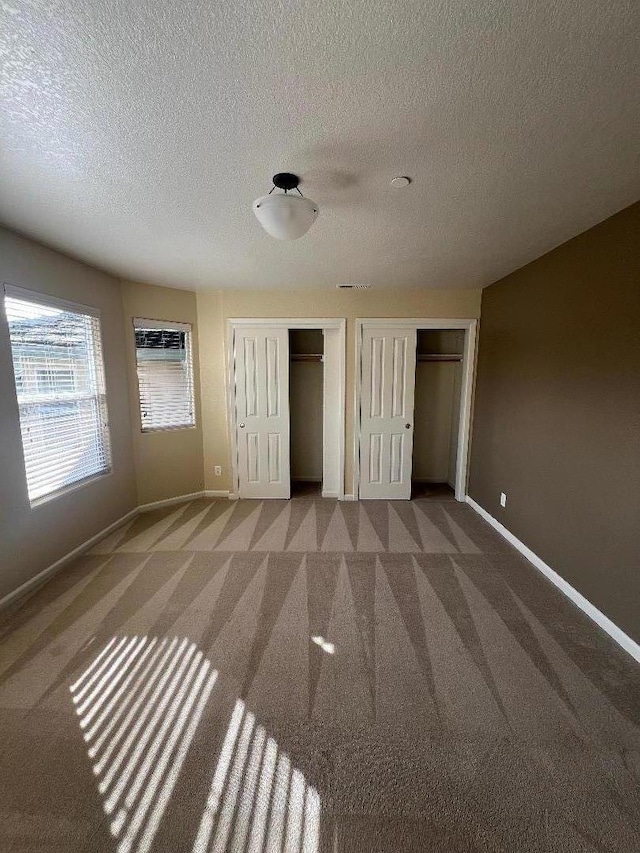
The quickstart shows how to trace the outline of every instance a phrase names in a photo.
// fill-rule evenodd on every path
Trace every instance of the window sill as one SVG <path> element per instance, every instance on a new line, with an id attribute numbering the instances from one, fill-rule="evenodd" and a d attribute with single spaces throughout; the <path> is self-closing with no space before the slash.
<path id="1" fill-rule="evenodd" d="M 163 433 L 190 430 L 196 430 L 196 424 L 187 424 L 185 425 L 181 425 L 162 427 L 157 427 L 147 428 L 141 427 L 141 434 L 145 435 L 146 434 Z"/>
<path id="2" fill-rule="evenodd" d="M 104 470 L 52 492 L 30 501 L 30 509 L 36 509 L 58 498 L 80 489 L 85 486 L 100 480 L 110 477 L 113 473 L 113 468 Z"/>

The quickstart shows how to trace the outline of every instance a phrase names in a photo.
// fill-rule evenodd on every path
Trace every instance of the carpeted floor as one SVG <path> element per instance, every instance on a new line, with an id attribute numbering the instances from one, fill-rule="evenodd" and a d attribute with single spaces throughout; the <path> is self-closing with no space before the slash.
<path id="1" fill-rule="evenodd" d="M 301 498 L 290 502 L 196 501 L 143 514 L 73 563 L 2 620 L 0 680 L 0 851 L 186 851 L 299 851 L 339 853 L 387 851 L 640 851 L 640 669 L 466 506 L 450 500 L 346 503 Z"/>

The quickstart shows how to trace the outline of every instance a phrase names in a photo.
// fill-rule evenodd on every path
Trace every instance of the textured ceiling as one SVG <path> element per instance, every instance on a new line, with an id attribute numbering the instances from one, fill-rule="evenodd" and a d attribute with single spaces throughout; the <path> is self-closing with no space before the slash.
<path id="1" fill-rule="evenodd" d="M 8 226 L 123 277 L 188 288 L 261 287 L 324 287 L 346 282 L 388 287 L 468 287 L 488 284 L 636 200 L 640 196 L 639 105 L 640 5 L 637 0 L 261 0 L 67 0 L 63 2 L 1 0 L 0 220 Z M 320 217 L 307 236 L 293 243 L 275 241 L 262 231 L 251 210 L 252 199 L 269 191 L 271 174 L 284 169 L 301 174 L 303 191 L 320 205 Z M 405 191 L 390 188 L 391 177 L 409 174 L 414 183 Z"/>

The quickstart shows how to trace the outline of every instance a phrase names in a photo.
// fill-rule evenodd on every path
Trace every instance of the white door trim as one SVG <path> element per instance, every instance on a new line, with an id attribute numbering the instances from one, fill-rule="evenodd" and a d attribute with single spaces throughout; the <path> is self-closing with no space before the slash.
<path id="1" fill-rule="evenodd" d="M 324 496 L 336 497 L 343 501 L 345 497 L 344 481 L 345 459 L 345 389 L 346 319 L 340 318 L 263 318 L 228 318 L 227 323 L 227 408 L 231 456 L 231 491 L 229 497 L 233 499 L 238 498 L 239 488 L 239 479 L 237 447 L 235 392 L 234 338 L 236 328 L 247 326 L 261 326 L 282 329 L 329 329 L 338 330 L 340 339 L 339 352 L 339 362 L 336 378 L 338 385 L 336 395 L 340 402 L 333 413 L 336 429 L 339 436 L 338 465 L 340 473 L 338 493 Z M 323 447 L 323 457 L 327 448 Z"/>
<path id="2" fill-rule="evenodd" d="M 455 496 L 457 501 L 466 501 L 468 470 L 473 394 L 476 363 L 477 331 L 478 322 L 473 319 L 466 328 L 462 368 L 461 399 L 455 485 Z"/>
<path id="3" fill-rule="evenodd" d="M 228 318 L 227 322 L 229 326 L 265 326 L 277 328 L 296 329 L 344 328 L 346 323 L 345 318 Z"/>
<path id="4" fill-rule="evenodd" d="M 377 328 L 391 326 L 395 328 L 407 328 L 439 330 L 458 329 L 467 329 L 473 324 L 477 324 L 477 319 L 465 318 L 450 319 L 442 318 L 362 318 L 356 319 L 356 324 L 364 325 L 370 328 Z"/>
<path id="5" fill-rule="evenodd" d="M 360 489 L 360 424 L 362 365 L 362 335 L 364 327 L 371 328 L 389 327 L 439 330 L 448 329 L 465 329 L 465 340 L 463 356 L 463 369 L 461 387 L 461 399 L 458 448 L 456 468 L 455 499 L 464 503 L 466 494 L 473 392 L 475 376 L 478 320 L 470 318 L 457 319 L 437 318 L 358 318 L 355 322 L 356 326 L 355 356 L 354 433 L 354 471 L 353 494 L 359 497 Z"/>

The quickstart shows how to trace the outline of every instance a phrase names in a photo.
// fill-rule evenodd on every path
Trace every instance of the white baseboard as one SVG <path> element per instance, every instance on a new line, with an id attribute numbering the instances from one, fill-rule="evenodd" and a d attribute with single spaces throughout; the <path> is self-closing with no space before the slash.
<path id="1" fill-rule="evenodd" d="M 196 492 L 182 495 L 162 500 L 140 505 L 137 508 L 139 512 L 143 512 L 189 501 L 204 497 L 213 498 L 228 498 L 229 494 L 228 490 L 203 490 Z"/>
<path id="2" fill-rule="evenodd" d="M 321 494 L 322 498 L 337 499 L 339 499 L 339 493 L 336 491 L 325 491 L 323 490 Z"/>
<path id="3" fill-rule="evenodd" d="M 348 501 L 356 501 L 357 497 L 353 494 L 349 494 L 345 493 L 341 500 Z"/>
<path id="4" fill-rule="evenodd" d="M 640 646 L 611 620 L 599 610 L 505 527 L 476 502 L 467 495 L 465 500 L 477 513 L 512 545 L 537 569 L 600 627 L 608 634 L 629 654 L 640 663 Z"/>
<path id="5" fill-rule="evenodd" d="M 111 524 L 34 576 L 0 599 L 0 610 L 4 609 L 45 582 L 48 578 L 60 571 L 66 564 L 88 550 L 104 538 L 121 526 L 139 514 L 139 508 L 135 508 Z"/>
<path id="6" fill-rule="evenodd" d="M 202 491 L 183 495 L 144 504 L 138 506 L 138 512 L 143 512 L 164 507 L 183 502 L 200 498 L 209 494 Z"/>
<path id="7" fill-rule="evenodd" d="M 217 491 L 201 491 L 140 505 L 87 540 L 5 596 L 0 599 L 0 610 L 3 610 L 19 598 L 27 594 L 42 584 L 50 577 L 58 572 L 69 562 L 88 550 L 118 528 L 142 512 L 189 501 L 203 497 L 220 497 L 229 498 L 229 493 L 226 489 Z"/>

